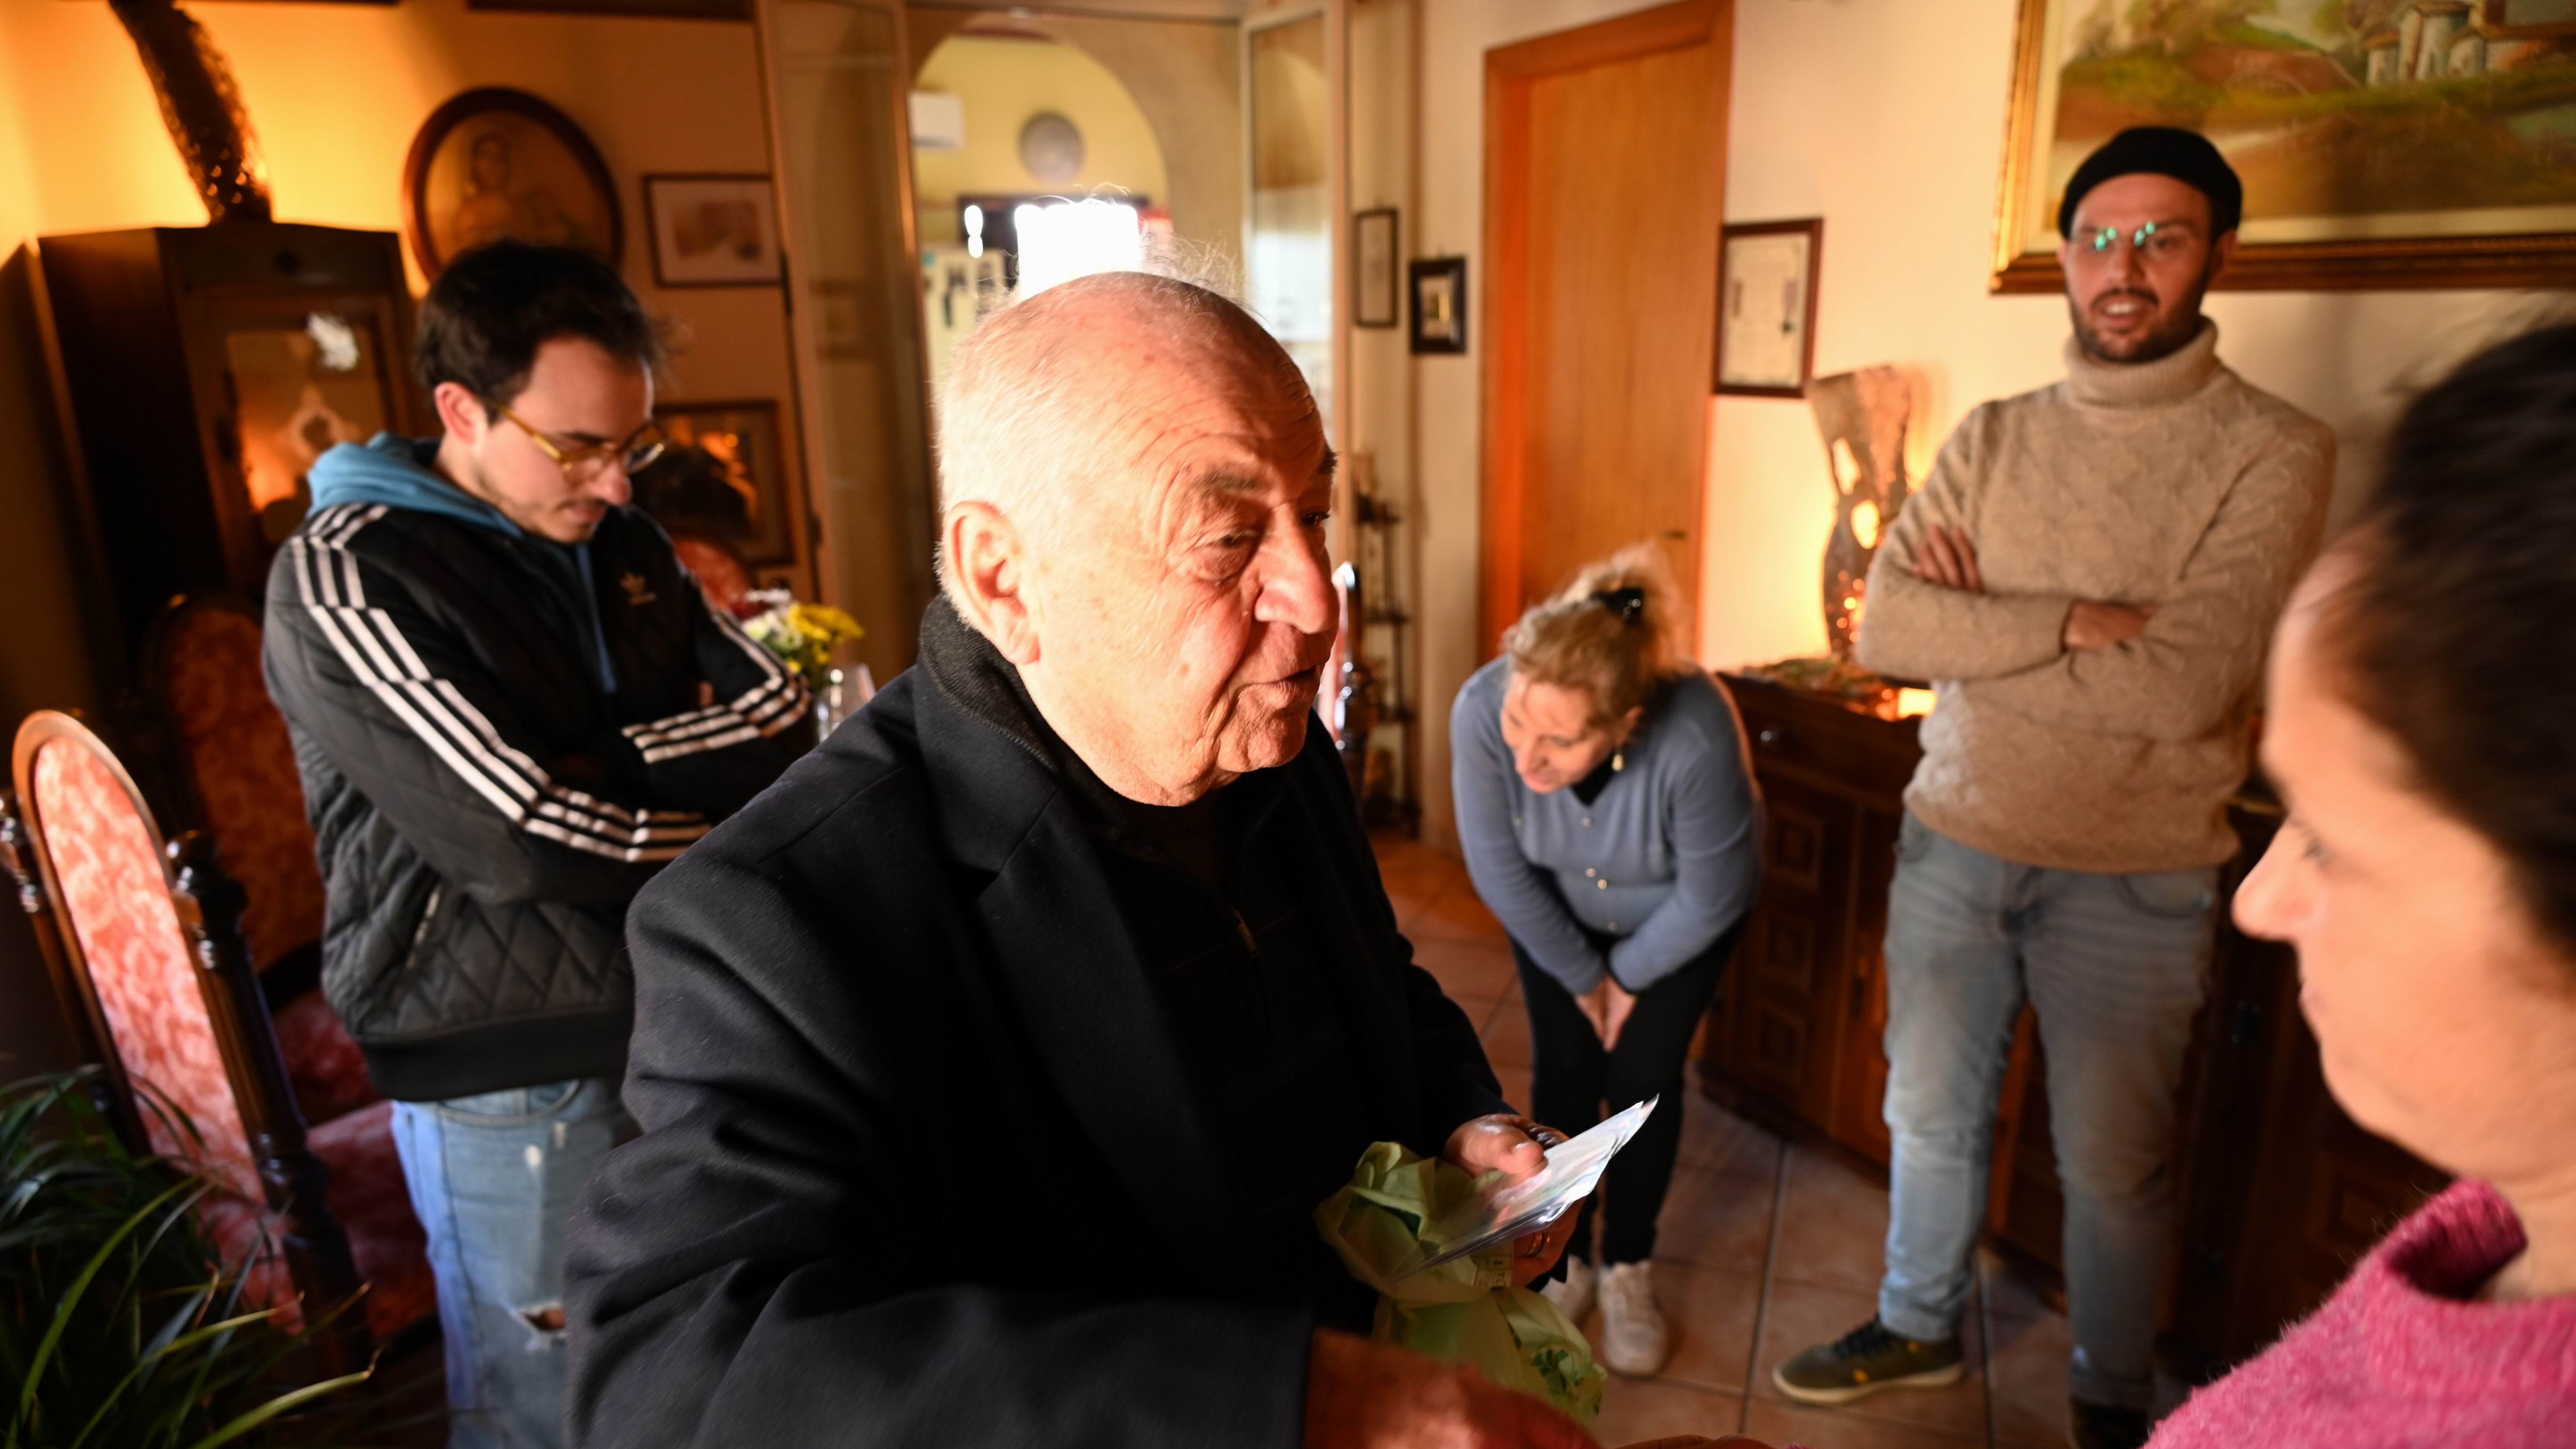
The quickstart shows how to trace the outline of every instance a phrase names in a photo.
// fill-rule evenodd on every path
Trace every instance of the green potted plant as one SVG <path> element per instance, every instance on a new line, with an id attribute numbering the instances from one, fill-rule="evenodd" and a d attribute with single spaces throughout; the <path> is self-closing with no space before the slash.
<path id="1" fill-rule="evenodd" d="M 194 1211 L 205 1196 L 225 1190 L 186 1162 L 131 1152 L 93 1101 L 94 1068 L 0 1086 L 0 1396 L 0 1449 L 213 1449 L 213 1445 L 340 1444 L 368 1408 L 350 1396 L 374 1369 L 313 1382 L 296 1381 L 317 1337 L 356 1303 L 309 1306 L 299 1326 L 286 1326 L 287 1306 L 245 1302 L 244 1284 L 264 1241 L 244 1261 L 224 1262 Z M 146 1099 L 183 1140 L 199 1140 L 183 1113 Z"/>

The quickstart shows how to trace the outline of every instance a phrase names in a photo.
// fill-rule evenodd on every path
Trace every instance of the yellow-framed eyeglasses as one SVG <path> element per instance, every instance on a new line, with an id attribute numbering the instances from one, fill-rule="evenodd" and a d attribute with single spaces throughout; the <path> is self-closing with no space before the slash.
<path id="1" fill-rule="evenodd" d="M 568 480 L 578 483 L 597 477 L 612 460 L 629 476 L 653 463 L 667 447 L 667 440 L 656 423 L 648 421 L 621 443 L 562 444 L 528 423 L 505 404 L 495 404 L 496 411 L 519 427 L 539 449 L 555 462 Z"/>

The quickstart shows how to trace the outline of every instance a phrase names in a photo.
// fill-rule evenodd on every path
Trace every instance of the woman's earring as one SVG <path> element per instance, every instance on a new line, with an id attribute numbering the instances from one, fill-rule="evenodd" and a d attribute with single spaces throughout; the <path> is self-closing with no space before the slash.
<path id="1" fill-rule="evenodd" d="M 1622 772 L 1624 768 L 1624 747 L 1615 749 L 1611 764 L 1614 773 Z"/>

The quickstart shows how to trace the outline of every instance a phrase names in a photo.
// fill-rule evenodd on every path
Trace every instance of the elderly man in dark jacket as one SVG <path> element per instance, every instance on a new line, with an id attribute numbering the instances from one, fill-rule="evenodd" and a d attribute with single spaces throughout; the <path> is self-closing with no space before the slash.
<path id="1" fill-rule="evenodd" d="M 1334 466 L 1311 397 L 1284 352 L 1231 304 L 1185 283 L 1128 274 L 1070 282 L 996 315 L 959 353 L 942 413 L 943 596 L 922 626 L 920 665 L 643 893 L 629 921 L 639 997 L 626 1099 L 645 1130 L 595 1178 L 571 1234 L 572 1438 L 586 1445 L 1566 1446 L 1591 1442 L 1552 1411 L 1449 1366 L 1364 1339 L 1372 1301 L 1321 1244 L 1310 1215 L 1375 1139 L 1518 1174 L 1538 1165 L 1537 1128 L 1502 1102 L 1470 1021 L 1410 959 L 1329 744 L 1308 723 L 1336 618 L 1322 547 Z M 1562 1229 L 1523 1241 L 1516 1277 L 1541 1276 L 1562 1250 Z"/>

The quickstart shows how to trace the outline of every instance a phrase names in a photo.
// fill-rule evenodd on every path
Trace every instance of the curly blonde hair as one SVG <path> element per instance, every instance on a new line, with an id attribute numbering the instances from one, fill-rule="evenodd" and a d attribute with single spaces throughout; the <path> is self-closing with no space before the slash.
<path id="1" fill-rule="evenodd" d="M 1671 639 L 1676 592 L 1659 548 L 1642 542 L 1584 567 L 1558 595 L 1529 609 L 1505 633 L 1501 642 L 1513 674 L 1529 681 L 1585 691 L 1591 699 L 1590 721 L 1596 726 L 1614 723 L 1648 702 L 1661 684 L 1681 670 L 1672 656 Z"/>

